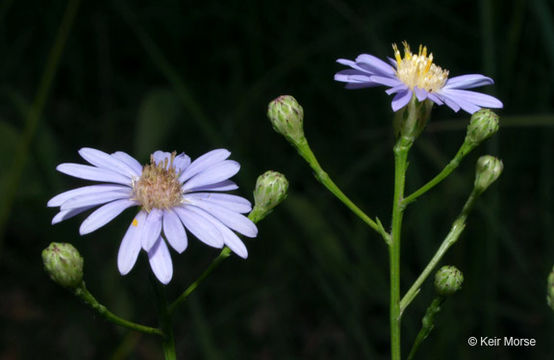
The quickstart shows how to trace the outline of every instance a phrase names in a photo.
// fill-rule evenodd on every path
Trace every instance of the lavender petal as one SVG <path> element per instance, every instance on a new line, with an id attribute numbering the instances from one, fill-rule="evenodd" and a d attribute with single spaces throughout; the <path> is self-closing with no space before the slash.
<path id="1" fill-rule="evenodd" d="M 169 250 L 162 237 L 159 237 L 153 247 L 148 252 L 148 256 L 150 265 L 153 272 L 159 281 L 164 284 L 168 284 L 172 278 L 173 272 L 172 260 L 170 255 Z"/>
<path id="2" fill-rule="evenodd" d="M 205 217 L 222 233 L 225 245 L 229 247 L 232 251 L 242 258 L 246 259 L 248 256 L 248 252 L 246 247 L 240 238 L 236 234 L 214 217 L 206 213 Z"/>
<path id="3" fill-rule="evenodd" d="M 391 105 L 394 112 L 395 112 L 402 108 L 408 104 L 412 97 L 412 92 L 409 88 L 407 90 L 399 92 L 394 97 Z"/>
<path id="4" fill-rule="evenodd" d="M 146 211 L 140 211 L 135 217 L 131 224 L 128 228 L 121 242 L 118 253 L 117 264 L 121 275 L 127 275 L 134 266 L 141 248 L 141 243 L 140 239 L 142 226 L 146 217 Z"/>
<path id="5" fill-rule="evenodd" d="M 204 185 L 192 188 L 188 190 L 189 192 L 204 191 L 229 191 L 238 189 L 238 185 L 232 181 L 230 180 L 226 180 L 221 182 L 212 184 Z"/>
<path id="6" fill-rule="evenodd" d="M 135 159 L 126 153 L 121 151 L 118 151 L 111 154 L 114 158 L 118 159 L 126 164 L 133 170 L 134 175 L 138 177 L 141 175 L 143 166 Z"/>
<path id="7" fill-rule="evenodd" d="M 493 79 L 480 74 L 469 74 L 453 77 L 448 79 L 444 87 L 444 88 L 461 89 L 466 89 L 478 87 L 488 85 L 494 84 Z"/>
<path id="8" fill-rule="evenodd" d="M 108 223 L 126 209 L 137 204 L 135 200 L 122 199 L 124 200 L 117 200 L 102 206 L 89 215 L 83 222 L 80 227 L 79 231 L 81 235 L 85 235 L 94 231 Z"/>
<path id="9" fill-rule="evenodd" d="M 186 233 L 182 223 L 178 216 L 170 209 L 164 211 L 163 216 L 163 231 L 168 242 L 178 253 L 182 253 L 187 247 L 188 241 Z"/>
<path id="10" fill-rule="evenodd" d="M 211 184 L 217 183 L 228 179 L 236 174 L 240 169 L 240 165 L 238 162 L 231 160 L 225 160 L 197 174 L 184 183 L 183 188 L 182 186 L 183 191 L 187 191 L 195 187 Z"/>
<path id="11" fill-rule="evenodd" d="M 129 198 L 131 197 L 131 189 L 126 188 L 121 190 L 115 190 L 98 193 L 82 195 L 80 196 L 74 197 L 68 200 L 61 205 L 60 210 L 67 210 L 75 208 L 79 208 L 87 206 L 94 206 L 106 203 L 115 200 Z"/>
<path id="12" fill-rule="evenodd" d="M 224 244 L 222 234 L 215 228 L 211 224 L 205 217 L 205 216 L 192 206 L 185 206 L 177 207 L 173 209 L 177 214 L 187 229 L 196 237 L 201 241 L 210 246 L 217 248 L 222 248 Z"/>
<path id="13" fill-rule="evenodd" d="M 141 231 L 142 235 L 141 240 L 142 247 L 145 251 L 149 251 L 160 236 L 162 227 L 162 219 L 163 211 L 154 207 L 150 212 L 146 218 L 144 225 Z"/>
<path id="14" fill-rule="evenodd" d="M 461 99 L 469 103 L 483 107 L 492 108 L 502 108 L 503 104 L 499 100 L 492 96 L 473 91 L 456 89 L 442 89 L 441 93 L 445 93 L 449 96 L 458 100 Z"/>
<path id="15" fill-rule="evenodd" d="M 229 157 L 230 153 L 227 149 L 217 149 L 209 152 L 201 156 L 192 162 L 182 173 L 179 178 L 179 181 L 182 183 L 198 173 L 204 170 L 209 168 L 215 164 L 221 162 Z"/>
<path id="16" fill-rule="evenodd" d="M 258 232 L 256 225 L 249 219 L 245 216 L 228 209 L 215 203 L 201 201 L 197 201 L 191 204 L 202 209 L 212 215 L 228 227 L 248 237 L 255 238 Z"/>
<path id="17" fill-rule="evenodd" d="M 110 170 L 98 168 L 93 166 L 71 163 L 64 163 L 57 166 L 56 169 L 61 172 L 74 177 L 90 180 L 97 181 L 104 181 L 106 182 L 123 184 L 129 186 L 131 185 L 131 179 L 125 176 Z"/>
<path id="18" fill-rule="evenodd" d="M 108 154 L 99 150 L 91 148 L 83 148 L 79 150 L 79 154 L 87 161 L 93 165 L 99 168 L 103 169 L 107 169 L 125 176 L 129 178 L 134 178 L 135 174 L 134 170 L 125 163 L 116 158 L 115 158 Z"/>
<path id="19" fill-rule="evenodd" d="M 95 206 L 86 206 L 86 207 L 70 209 L 71 210 L 63 210 L 57 213 L 53 218 L 51 224 L 54 225 L 60 222 L 68 219 L 88 210 L 94 207 Z"/>
<path id="20" fill-rule="evenodd" d="M 356 64 L 361 67 L 374 74 L 382 75 L 387 76 L 391 76 L 395 74 L 395 69 L 385 62 L 378 58 L 372 55 L 366 54 L 360 54 L 356 59 Z"/>
<path id="21" fill-rule="evenodd" d="M 252 207 L 250 201 L 242 197 L 236 195 L 216 193 L 202 192 L 186 194 L 185 193 L 184 200 L 193 203 L 197 201 L 204 201 L 214 203 L 218 205 L 222 206 L 232 211 L 240 213 L 246 213 L 251 211 Z"/>
<path id="22" fill-rule="evenodd" d="M 127 190 L 131 189 L 127 186 L 107 184 L 100 184 L 96 185 L 86 186 L 70 190 L 59 194 L 50 199 L 47 204 L 48 207 L 54 207 L 61 206 L 65 202 L 70 199 L 83 195 L 95 194 L 99 194 L 105 192 L 115 191 L 122 190 Z"/>
<path id="23" fill-rule="evenodd" d="M 414 92 L 416 96 L 417 99 L 421 102 L 425 100 L 428 96 L 428 92 L 424 89 L 420 88 L 416 86 L 415 88 L 414 86 Z"/>

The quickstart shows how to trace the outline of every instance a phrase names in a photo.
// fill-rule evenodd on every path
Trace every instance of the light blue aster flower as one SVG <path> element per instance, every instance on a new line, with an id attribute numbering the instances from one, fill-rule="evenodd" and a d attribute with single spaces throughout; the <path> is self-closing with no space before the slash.
<path id="1" fill-rule="evenodd" d="M 188 155 L 157 151 L 152 154 L 150 164 L 143 166 L 131 156 L 123 152 L 108 154 L 92 148 L 83 148 L 78 153 L 92 165 L 69 163 L 60 164 L 56 170 L 71 176 L 104 183 L 70 190 L 56 196 L 47 203 L 49 207 L 60 207 L 60 211 L 51 222 L 55 224 L 98 206 L 82 223 L 79 230 L 81 235 L 90 233 L 105 225 L 129 207 L 138 206 L 139 210 L 121 241 L 117 260 L 120 273 L 124 275 L 131 271 L 142 248 L 147 252 L 151 269 L 161 283 L 168 284 L 172 277 L 173 269 L 168 243 L 177 253 L 182 253 L 188 245 L 186 229 L 201 241 L 212 247 L 221 248 L 225 245 L 242 258 L 246 258 L 248 254 L 246 247 L 234 231 L 248 237 L 254 237 L 258 234 L 255 224 L 243 215 L 251 210 L 251 203 L 242 197 L 221 192 L 237 189 L 237 185 L 229 179 L 239 171 L 241 165 L 229 159 L 230 151 L 223 149 L 210 151 L 192 162 Z"/>
<path id="2" fill-rule="evenodd" d="M 467 90 L 476 87 L 493 84 L 494 82 L 491 78 L 478 74 L 465 75 L 448 78 L 449 73 L 433 63 L 433 54 L 427 55 L 427 48 L 420 46 L 418 54 L 411 53 L 408 43 L 404 42 L 404 57 L 402 57 L 396 45 L 393 45 L 395 59 L 388 59 L 393 66 L 370 54 L 360 54 L 355 61 L 344 59 L 337 59 L 338 63 L 351 67 L 351 69 L 342 70 L 335 74 L 334 79 L 341 82 L 345 82 L 348 89 L 357 89 L 384 85 L 390 88 L 385 92 L 390 95 L 395 94 L 391 106 L 395 112 L 407 105 L 414 94 L 419 101 L 429 100 L 438 105 L 445 104 L 456 112 L 462 109 L 471 114 L 477 111 L 482 107 L 491 108 L 502 108 L 503 104 L 497 99 L 489 95 Z"/>

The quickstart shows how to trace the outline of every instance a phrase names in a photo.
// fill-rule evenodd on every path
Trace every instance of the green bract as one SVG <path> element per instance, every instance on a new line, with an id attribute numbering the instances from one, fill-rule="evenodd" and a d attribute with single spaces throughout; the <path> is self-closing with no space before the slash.
<path id="1" fill-rule="evenodd" d="M 434 283 L 436 292 L 441 295 L 446 296 L 451 295 L 460 290 L 462 286 L 464 278 L 462 272 L 453 266 L 443 266 L 437 271 L 435 275 L 435 279 Z"/>
<path id="2" fill-rule="evenodd" d="M 488 109 L 481 109 L 473 114 L 471 118 L 470 123 L 467 128 L 466 138 L 466 142 L 467 142 L 473 145 L 477 145 L 488 138 L 495 134 L 499 129 L 499 116 L 492 111 Z"/>
<path id="3" fill-rule="evenodd" d="M 295 98 L 289 95 L 283 95 L 278 97 L 269 103 L 267 115 L 275 131 L 283 135 L 292 143 L 298 143 L 304 139 L 303 124 L 304 111 L 301 105 L 297 102 Z"/>
<path id="4" fill-rule="evenodd" d="M 503 170 L 503 165 L 502 161 L 497 158 L 490 155 L 484 155 L 479 158 L 477 162 L 476 169 L 476 176 L 474 186 L 477 191 L 482 192 L 486 190 L 490 185 L 498 179 Z"/>
<path id="5" fill-rule="evenodd" d="M 283 201 L 287 197 L 289 184 L 288 181 L 284 175 L 278 172 L 269 170 L 258 177 L 254 191 L 255 206 L 254 210 L 259 214 L 260 218 L 265 217 L 275 207 Z"/>
<path id="6" fill-rule="evenodd" d="M 42 251 L 42 257 L 45 269 L 53 281 L 64 287 L 71 288 L 75 288 L 81 284 L 83 276 L 83 265 L 84 261 L 75 247 L 68 243 L 56 243 L 52 242 L 47 248 Z"/>

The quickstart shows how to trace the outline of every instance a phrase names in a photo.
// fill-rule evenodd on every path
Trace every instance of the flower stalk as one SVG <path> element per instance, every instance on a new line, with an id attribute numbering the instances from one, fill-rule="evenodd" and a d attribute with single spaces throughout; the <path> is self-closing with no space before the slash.
<path id="1" fill-rule="evenodd" d="M 118 316 L 109 311 L 105 306 L 98 302 L 96 298 L 90 293 L 86 287 L 83 281 L 79 286 L 74 289 L 73 293 L 100 315 L 102 317 L 106 320 L 114 324 L 127 328 L 131 330 L 140 332 L 142 333 L 155 335 L 163 337 L 165 336 L 164 332 L 160 329 L 143 325 L 129 321 Z"/>
<path id="2" fill-rule="evenodd" d="M 401 136 L 394 147 L 395 168 L 394 183 L 394 191 L 392 217 L 391 241 L 389 249 L 390 273 L 390 325 L 391 347 L 391 360 L 401 360 L 401 319 L 400 296 L 400 261 L 401 239 L 401 232 L 404 209 L 403 200 L 405 185 L 405 179 L 407 167 L 407 159 L 409 151 L 413 143 L 413 139 L 407 137 Z"/>

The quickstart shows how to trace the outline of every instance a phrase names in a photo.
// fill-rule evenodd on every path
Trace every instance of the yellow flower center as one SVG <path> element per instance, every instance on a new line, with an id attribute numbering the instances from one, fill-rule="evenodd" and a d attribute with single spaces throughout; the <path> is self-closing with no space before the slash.
<path id="1" fill-rule="evenodd" d="M 402 58 L 399 50 L 396 44 L 392 44 L 397 65 L 396 73 L 398 78 L 412 90 L 416 87 L 424 89 L 429 92 L 435 91 L 441 89 L 446 82 L 449 72 L 434 64 L 433 63 L 433 53 L 427 54 L 427 48 L 420 44 L 418 54 L 413 54 L 410 50 L 409 45 L 404 40 L 404 57 Z"/>
<path id="2" fill-rule="evenodd" d="M 150 164 L 144 166 L 141 177 L 133 183 L 133 189 L 134 197 L 148 213 L 154 208 L 163 209 L 168 209 L 178 205 L 182 202 L 182 189 L 176 172 L 173 163 L 177 152 L 172 152 L 170 159 L 166 158 L 163 162 L 156 164 L 151 154 Z"/>

